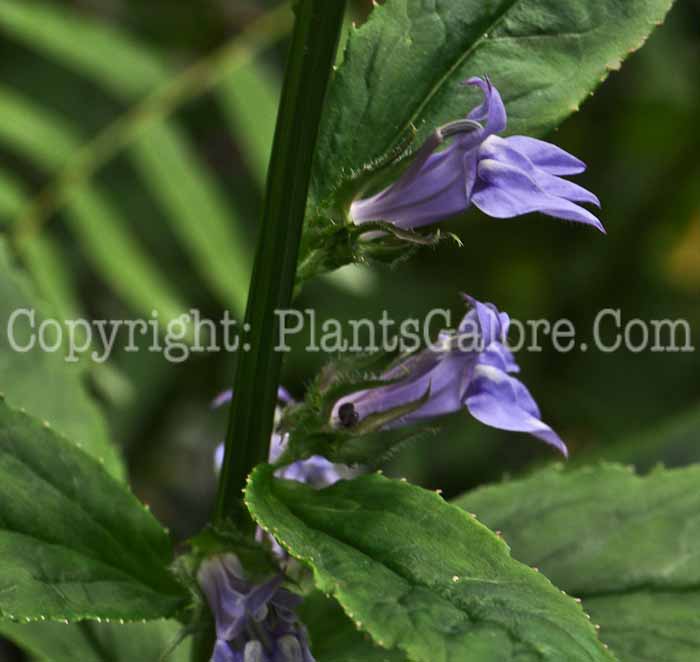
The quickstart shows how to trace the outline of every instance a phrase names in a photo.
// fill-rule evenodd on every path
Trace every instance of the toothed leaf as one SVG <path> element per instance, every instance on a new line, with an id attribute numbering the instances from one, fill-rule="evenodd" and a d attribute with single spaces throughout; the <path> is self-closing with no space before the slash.
<path id="1" fill-rule="evenodd" d="M 502 530 L 515 558 L 537 566 L 561 588 L 582 599 L 585 608 L 600 627 L 600 638 L 612 647 L 621 660 L 632 662 L 650 661 L 689 662 L 696 659 L 700 644 L 700 482 L 700 465 L 672 471 L 658 470 L 645 477 L 637 476 L 628 468 L 617 465 L 605 465 L 568 472 L 550 469 L 536 473 L 526 479 L 480 489 L 457 500 L 459 506 L 476 513 L 489 527 Z"/>
<path id="2" fill-rule="evenodd" d="M 507 546 L 492 532 L 458 508 L 447 504 L 436 494 L 412 485 L 372 474 L 319 491 L 294 482 L 273 480 L 271 467 L 263 466 L 254 471 L 246 492 L 246 502 L 255 519 L 295 557 L 311 567 L 318 590 L 332 595 L 356 623 L 382 647 L 402 649 L 412 661 L 425 662 L 504 662 L 508 660 L 597 661 L 614 659 L 602 646 L 581 608 L 540 574 L 511 558 Z"/>
<path id="3" fill-rule="evenodd" d="M 406 656 L 397 649 L 389 650 L 375 645 L 369 636 L 361 631 L 357 627 L 344 613 L 336 601 L 326 597 L 318 591 L 306 596 L 299 611 L 302 621 L 308 629 L 312 644 L 313 655 L 317 662 L 406 662 Z"/>
<path id="4" fill-rule="evenodd" d="M 373 168 L 416 127 L 418 142 L 438 125 L 461 118 L 478 102 L 477 95 L 461 84 L 471 76 L 489 75 L 503 95 L 509 113 L 509 132 L 536 135 L 546 133 L 564 120 L 629 53 L 640 47 L 669 9 L 673 0 L 610 0 L 563 2 L 556 0 L 515 0 L 432 2 L 421 0 L 389 0 L 374 8 L 367 23 L 352 30 L 339 72 L 332 84 L 320 136 L 319 150 L 314 175 L 314 192 L 317 202 L 323 202 L 339 188 L 356 189 L 352 182 L 365 167 Z"/>
<path id="5" fill-rule="evenodd" d="M 25 409 L 33 416 L 47 422 L 59 432 L 82 444 L 85 451 L 102 460 L 109 472 L 118 477 L 124 476 L 124 468 L 117 449 L 110 441 L 106 424 L 95 403 L 91 400 L 83 383 L 84 375 L 80 367 L 64 361 L 62 351 L 48 352 L 38 348 L 36 336 L 44 318 L 37 296 L 18 270 L 12 268 L 6 245 L 0 241 L 0 322 L 3 332 L 0 336 L 0 391 L 12 407 Z M 34 348 L 26 352 L 17 351 L 17 347 L 29 347 L 33 340 Z M 33 330 L 27 317 L 32 311 L 35 316 Z M 48 343 L 53 341 L 50 333 L 45 335 Z"/>
<path id="6" fill-rule="evenodd" d="M 170 617 L 183 605 L 185 596 L 166 568 L 172 559 L 171 545 L 167 534 L 149 512 L 124 486 L 109 475 L 101 464 L 70 442 L 28 415 L 13 410 L 4 402 L 0 402 L 0 617 L 16 620 L 79 620 L 90 618 L 135 620 Z"/>
<path id="7" fill-rule="evenodd" d="M 174 621 L 156 621 L 148 623 L 117 624 L 97 623 L 66 624 L 49 622 L 21 624 L 0 620 L 0 634 L 14 642 L 40 662 L 160 662 L 161 657 L 178 638 L 182 625 Z M 190 641 L 184 641 L 162 662 L 190 662 Z"/>

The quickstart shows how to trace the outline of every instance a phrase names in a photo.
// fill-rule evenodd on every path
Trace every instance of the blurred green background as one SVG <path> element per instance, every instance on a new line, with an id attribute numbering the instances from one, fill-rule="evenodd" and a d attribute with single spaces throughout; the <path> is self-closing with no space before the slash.
<path id="1" fill-rule="evenodd" d="M 124 318 L 147 317 L 154 306 L 166 317 L 193 308 L 216 320 L 229 308 L 239 318 L 244 305 L 290 18 L 274 1 L 205 0 L 195 3 L 125 0 L 0 0 L 0 227 L 18 264 L 27 270 L 50 311 L 57 317 Z M 608 236 L 542 216 L 500 221 L 473 212 L 444 225 L 464 240 L 464 248 L 446 243 L 393 270 L 352 268 L 307 286 L 298 303 L 324 319 L 378 318 L 385 308 L 394 319 L 424 315 L 434 307 L 449 307 L 461 314 L 460 291 L 495 303 L 518 319 L 572 319 L 584 340 L 590 340 L 594 318 L 601 308 L 620 308 L 624 319 L 686 318 L 692 327 L 694 344 L 700 347 L 700 148 L 698 63 L 700 59 L 700 2 L 679 1 L 663 27 L 550 139 L 586 161 L 590 170 L 576 181 L 600 195 Z M 568 443 L 575 463 L 614 459 L 647 469 L 660 462 L 673 466 L 700 460 L 700 354 L 575 351 L 561 355 L 545 341 L 542 352 L 519 355 L 524 377 L 550 423 Z M 135 490 L 181 540 L 199 529 L 209 512 L 215 487 L 211 453 L 224 432 L 226 411 L 211 412 L 210 400 L 232 381 L 233 359 L 222 354 L 196 355 L 176 366 L 157 354 L 117 352 L 106 366 L 81 363 L 95 396 L 102 402 L 115 440 L 125 449 Z M 485 429 L 463 412 L 445 421 L 445 432 L 429 443 L 405 449 L 388 471 L 452 494 L 558 458 L 531 438 Z M 305 352 L 300 338 L 285 364 L 284 383 L 298 399 L 327 356 Z M 348 21 L 361 21 L 372 3 L 355 0 Z M 7 648 L 0 659 L 22 659 Z"/>

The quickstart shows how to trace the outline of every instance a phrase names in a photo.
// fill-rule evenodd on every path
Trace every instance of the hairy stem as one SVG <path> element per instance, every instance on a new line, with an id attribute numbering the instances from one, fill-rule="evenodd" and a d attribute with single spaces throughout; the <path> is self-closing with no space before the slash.
<path id="1" fill-rule="evenodd" d="M 242 492 L 248 475 L 255 466 L 267 460 L 283 354 L 274 351 L 278 336 L 277 310 L 288 308 L 291 302 L 314 153 L 325 94 L 331 75 L 347 0 L 300 0 L 295 5 L 296 19 L 286 73 L 269 171 L 265 204 L 246 315 L 249 331 L 244 339 L 250 349 L 239 354 L 223 464 L 214 518 L 218 526 L 230 518 L 243 531 L 252 530 L 253 524 L 242 503 Z"/>

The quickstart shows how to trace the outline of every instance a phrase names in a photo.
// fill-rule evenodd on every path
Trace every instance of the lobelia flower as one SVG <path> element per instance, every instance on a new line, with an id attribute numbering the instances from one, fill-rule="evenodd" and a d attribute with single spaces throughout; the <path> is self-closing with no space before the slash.
<path id="1" fill-rule="evenodd" d="M 451 123 L 437 129 L 417 152 L 411 165 L 398 180 L 377 195 L 353 202 L 350 212 L 353 222 L 358 225 L 368 221 L 387 221 L 406 231 L 445 219 L 463 212 L 472 204 L 488 215 L 497 218 L 509 218 L 533 212 L 591 225 L 604 233 L 603 225 L 595 216 L 577 203 L 590 203 L 600 207 L 600 202 L 594 194 L 562 177 L 584 172 L 585 164 L 562 149 L 544 141 L 524 136 L 499 137 L 495 135 L 506 128 L 507 119 L 505 107 L 498 91 L 488 79 L 470 78 L 467 84 L 479 87 L 484 93 L 484 102 L 469 113 L 468 118 Z M 449 138 L 453 140 L 446 148 L 438 150 Z"/>
<path id="2" fill-rule="evenodd" d="M 262 584 L 256 585 L 247 580 L 239 560 L 233 553 L 210 558 L 203 562 L 198 572 L 198 581 L 214 616 L 216 628 L 216 643 L 210 662 L 315 662 L 309 648 L 307 631 L 296 617 L 295 611 L 302 599 L 281 587 L 283 576 L 279 575 Z"/>
<path id="3" fill-rule="evenodd" d="M 384 427 L 394 428 L 430 419 L 466 408 L 473 417 L 486 425 L 503 430 L 525 432 L 557 448 L 564 456 L 568 456 L 567 447 L 554 430 L 542 421 L 540 410 L 526 387 L 511 374 L 520 372 L 512 353 L 505 345 L 509 323 L 508 315 L 499 311 L 493 304 L 485 304 L 465 295 L 472 307 L 462 320 L 456 332 L 442 332 L 436 345 L 401 360 L 380 377 L 393 383 L 352 394 L 338 400 L 333 407 L 332 422 L 337 427 L 352 427 L 369 415 L 384 412 L 412 403 L 417 403 L 417 409 L 394 420 Z M 419 404 L 426 395 L 428 400 Z"/>
<path id="4" fill-rule="evenodd" d="M 307 484 L 314 488 L 319 489 L 329 486 L 340 480 L 353 477 L 357 473 L 345 465 L 335 464 L 320 455 L 314 455 L 306 459 L 294 462 L 274 472 L 277 477 Z M 270 463 L 276 463 L 286 450 L 289 442 L 289 435 L 273 432 L 270 445 L 269 458 Z M 284 387 L 278 387 L 278 400 L 281 406 L 276 409 L 276 424 L 281 416 L 282 407 L 287 405 L 294 404 L 294 400 Z M 228 389 L 216 397 L 212 404 L 212 408 L 218 408 L 232 399 L 232 390 Z M 222 467 L 224 454 L 224 444 L 219 444 L 215 452 L 215 467 L 217 471 Z"/>

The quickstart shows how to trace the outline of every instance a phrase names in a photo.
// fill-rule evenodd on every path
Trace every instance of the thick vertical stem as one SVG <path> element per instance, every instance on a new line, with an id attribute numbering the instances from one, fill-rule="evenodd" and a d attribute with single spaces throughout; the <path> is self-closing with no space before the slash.
<path id="1" fill-rule="evenodd" d="M 295 5 L 296 19 L 283 90 L 268 178 L 265 204 L 245 319 L 250 329 L 245 339 L 250 349 L 239 354 L 234 384 L 234 392 L 215 514 L 215 524 L 231 518 L 241 530 L 250 530 L 252 523 L 241 502 L 241 494 L 250 471 L 258 464 L 267 460 L 281 367 L 282 355 L 274 350 L 278 340 L 278 319 L 275 311 L 290 307 L 314 153 L 325 94 L 332 72 L 347 0 L 298 0 Z"/>

